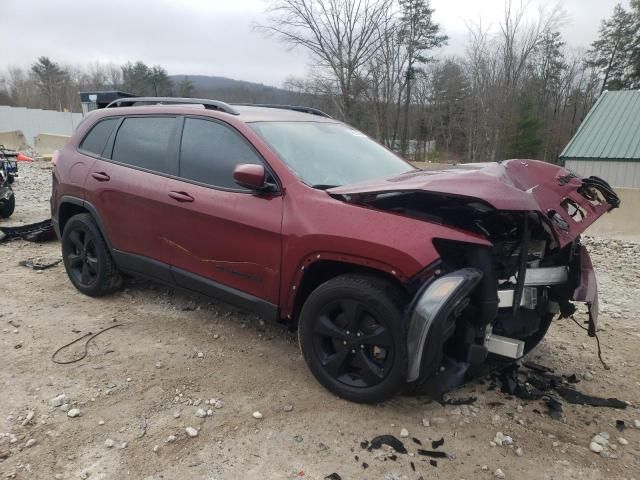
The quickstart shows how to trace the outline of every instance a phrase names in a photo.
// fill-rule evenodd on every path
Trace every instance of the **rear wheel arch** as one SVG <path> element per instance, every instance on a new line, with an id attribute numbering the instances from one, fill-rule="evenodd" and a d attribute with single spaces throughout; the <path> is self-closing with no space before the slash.
<path id="1" fill-rule="evenodd" d="M 65 226 L 69 219 L 71 219 L 75 215 L 83 213 L 91 213 L 83 205 L 81 200 L 76 201 L 69 199 L 65 199 L 60 205 L 58 211 L 58 224 L 61 232 L 63 232 Z"/>
<path id="2" fill-rule="evenodd" d="M 90 203 L 77 197 L 67 196 L 61 197 L 60 205 L 58 209 L 58 222 L 60 234 L 62 235 L 66 223 L 75 215 L 85 213 L 91 215 L 110 251 L 114 248 L 112 245 L 101 218 L 96 208 Z"/>

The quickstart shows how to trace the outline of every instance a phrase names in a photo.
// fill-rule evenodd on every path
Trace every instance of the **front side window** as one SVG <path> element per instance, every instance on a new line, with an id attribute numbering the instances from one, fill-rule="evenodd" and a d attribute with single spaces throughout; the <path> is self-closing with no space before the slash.
<path id="1" fill-rule="evenodd" d="M 100 156 L 104 155 L 103 154 L 109 138 L 112 132 L 119 120 L 119 118 L 112 118 L 98 122 L 93 128 L 92 128 L 82 141 L 79 148 L 84 151 Z"/>
<path id="2" fill-rule="evenodd" d="M 246 163 L 255 164 L 262 164 L 261 159 L 241 136 L 232 129 L 217 122 L 202 119 L 186 118 L 182 138 L 180 154 L 180 177 L 213 186 L 232 189 L 241 189 L 233 178 L 233 171 L 237 165 Z"/>
<path id="3" fill-rule="evenodd" d="M 250 125 L 270 146 L 296 175 L 305 183 L 316 188 L 326 188 L 360 182 L 382 177 L 397 175 L 415 169 L 411 165 L 362 133 L 343 124 L 319 122 L 255 122 Z"/>
<path id="4" fill-rule="evenodd" d="M 129 165 L 146 169 L 161 173 L 176 174 L 177 166 L 174 161 L 172 143 L 176 121 L 175 117 L 131 117 L 124 120 L 117 133 L 111 158 L 115 161 Z"/>

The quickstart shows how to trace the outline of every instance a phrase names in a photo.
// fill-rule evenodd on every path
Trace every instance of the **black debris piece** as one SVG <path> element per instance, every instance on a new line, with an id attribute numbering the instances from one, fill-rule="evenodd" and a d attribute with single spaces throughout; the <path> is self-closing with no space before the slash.
<path id="1" fill-rule="evenodd" d="M 432 448 L 434 450 L 438 449 L 438 448 L 444 444 L 444 440 L 443 436 L 440 440 L 436 440 L 431 442 Z"/>
<path id="2" fill-rule="evenodd" d="M 615 398 L 605 398 L 592 396 L 579 392 L 575 389 L 564 386 L 558 386 L 554 389 L 560 396 L 568 402 L 573 404 L 586 405 L 597 407 L 606 407 L 620 409 L 626 409 L 627 405 L 625 402 Z"/>
<path id="3" fill-rule="evenodd" d="M 575 373 L 567 377 L 567 381 L 572 384 L 579 383 L 579 381 L 580 381 Z"/>
<path id="4" fill-rule="evenodd" d="M 552 397 L 546 397 L 544 400 L 545 404 L 547 407 L 547 412 L 552 419 L 557 420 L 561 420 L 563 412 L 562 405 L 559 401 Z"/>
<path id="5" fill-rule="evenodd" d="M 416 471 L 415 465 L 413 461 L 411 461 L 410 464 L 412 471 L 416 472 L 414 471 Z"/>
<path id="6" fill-rule="evenodd" d="M 396 461 L 398 457 L 396 456 L 398 455 L 392 454 L 387 457 L 387 458 L 393 461 Z"/>
<path id="7" fill-rule="evenodd" d="M 422 445 L 422 443 L 418 438 L 414 437 L 412 437 L 412 441 L 416 444 L 418 445 Z"/>
<path id="8" fill-rule="evenodd" d="M 549 368 L 526 362 L 527 371 L 523 373 L 523 380 L 520 379 L 517 364 L 503 370 L 500 374 L 503 392 L 524 400 L 543 400 L 547 408 L 547 412 L 553 419 L 560 419 L 562 415 L 562 405 L 559 398 L 573 404 L 622 409 L 626 408 L 627 404 L 615 398 L 604 398 L 586 395 L 567 385 L 567 383 L 578 383 L 577 375 L 564 376 L 553 374 Z M 540 413 L 535 408 L 533 412 Z"/>
<path id="9" fill-rule="evenodd" d="M 360 445 L 362 449 L 367 449 L 369 445 L 369 442 L 366 440 L 365 440 L 361 442 Z"/>
<path id="10" fill-rule="evenodd" d="M 504 369 L 500 373 L 500 378 L 502 385 L 501 389 L 503 393 L 512 395 L 515 394 L 516 389 L 519 385 L 518 380 L 518 369 L 517 364 Z"/>
<path id="11" fill-rule="evenodd" d="M 357 455 L 355 455 L 355 461 L 359 461 L 359 456 Z"/>
<path id="12" fill-rule="evenodd" d="M 436 460 L 431 459 L 430 462 L 431 465 L 435 467 L 437 467 L 438 464 Z"/>
<path id="13" fill-rule="evenodd" d="M 496 401 L 491 401 L 487 403 L 487 407 L 488 406 L 493 408 L 494 407 L 504 406 L 505 404 L 504 402 Z"/>
<path id="14" fill-rule="evenodd" d="M 364 462 L 362 464 L 362 468 L 365 469 L 367 469 L 369 467 L 368 463 Z"/>
<path id="15" fill-rule="evenodd" d="M 623 432 L 624 431 L 626 426 L 624 420 L 616 420 L 616 429 L 621 432 Z"/>
<path id="16" fill-rule="evenodd" d="M 44 242 L 54 240 L 56 236 L 51 220 L 49 219 L 44 221 L 26 225 L 13 227 L 0 227 L 0 243 L 12 240 L 19 239 L 35 242 Z"/>
<path id="17" fill-rule="evenodd" d="M 26 260 L 19 261 L 19 265 L 25 267 L 33 269 L 38 271 L 47 269 L 55 266 L 62 262 L 62 258 L 52 262 L 43 262 L 36 259 L 28 259 Z"/>
<path id="18" fill-rule="evenodd" d="M 403 443 L 398 439 L 392 435 L 381 435 L 372 439 L 368 448 L 368 451 L 381 448 L 384 443 L 394 449 L 398 453 L 403 454 L 407 454 L 407 451 Z"/>
<path id="19" fill-rule="evenodd" d="M 550 373 L 554 370 L 550 368 L 536 363 L 531 361 L 528 361 L 523 363 L 524 367 L 528 368 L 528 369 L 536 371 L 540 373 Z"/>
<path id="20" fill-rule="evenodd" d="M 324 480 L 342 480 L 342 477 L 338 474 L 334 472 L 324 477 Z"/>
<path id="21" fill-rule="evenodd" d="M 456 398 L 457 399 L 450 398 L 444 401 L 444 404 L 453 406 L 466 405 L 470 405 L 476 402 L 477 401 L 477 397 L 469 396 L 470 397 L 466 397 Z"/>
<path id="22" fill-rule="evenodd" d="M 429 457 L 434 458 L 447 458 L 447 454 L 445 452 L 441 451 L 434 451 L 430 450 L 418 449 L 417 452 L 420 455 Z"/>

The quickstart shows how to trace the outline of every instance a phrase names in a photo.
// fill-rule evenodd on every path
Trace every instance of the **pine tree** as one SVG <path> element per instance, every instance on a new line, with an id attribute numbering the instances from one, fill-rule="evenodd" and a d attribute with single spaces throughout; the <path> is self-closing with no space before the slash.
<path id="1" fill-rule="evenodd" d="M 69 80 L 69 74 L 55 62 L 44 56 L 40 56 L 36 63 L 32 64 L 31 69 L 36 84 L 46 102 L 46 107 L 51 109 L 62 110 L 63 108 L 62 102 L 65 85 Z"/>
<path id="2" fill-rule="evenodd" d="M 405 155 L 408 144 L 409 114 L 411 99 L 411 87 L 419 65 L 424 64 L 431 60 L 427 53 L 431 50 L 446 44 L 448 37 L 440 32 L 440 25 L 434 22 L 433 17 L 434 10 L 431 6 L 429 0 L 400 0 L 401 16 L 400 38 L 406 49 L 407 61 L 407 68 L 405 74 L 405 90 L 404 123 L 401 140 L 401 151 Z"/>
<path id="3" fill-rule="evenodd" d="M 601 91 L 607 90 L 616 90 L 633 87 L 638 77 L 634 78 L 634 59 L 638 59 L 638 15 L 627 11 L 618 3 L 611 18 L 603 21 L 599 33 L 599 38 L 593 42 L 587 54 L 587 65 L 599 69 L 603 78 Z M 637 9 L 638 3 L 634 2 Z"/>

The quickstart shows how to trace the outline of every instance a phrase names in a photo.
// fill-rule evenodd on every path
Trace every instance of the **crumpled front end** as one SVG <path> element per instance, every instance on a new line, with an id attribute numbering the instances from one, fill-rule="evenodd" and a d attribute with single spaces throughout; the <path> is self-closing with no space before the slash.
<path id="1" fill-rule="evenodd" d="M 449 227 L 453 231 L 470 232 L 487 240 L 490 246 L 454 241 L 449 238 L 429 238 L 441 257 L 414 278 L 415 296 L 408 313 L 408 381 L 433 396 L 438 396 L 464 382 L 519 359 L 538 344 L 557 315 L 568 317 L 576 311 L 573 302 L 585 302 L 589 309 L 589 335 L 595 335 L 598 312 L 597 289 L 594 270 L 586 248 L 580 242 L 580 235 L 601 216 L 620 205 L 620 199 L 606 182 L 596 177 L 582 178 L 559 166 L 532 160 L 510 160 L 504 162 L 469 166 L 440 172 L 419 171 L 358 185 L 350 185 L 329 190 L 330 194 L 345 201 Z"/>
<path id="2" fill-rule="evenodd" d="M 418 385 L 420 390 L 436 397 L 472 378 L 480 376 L 522 357 L 539 343 L 544 336 L 553 318 L 559 314 L 565 318 L 575 312 L 574 302 L 585 302 L 589 309 L 589 335 L 595 335 L 598 312 L 598 302 L 596 278 L 588 252 L 578 238 L 565 247 L 550 251 L 540 237 L 543 231 L 533 227 L 533 216 L 516 233 L 521 236 L 521 242 L 501 241 L 496 240 L 491 248 L 442 240 L 436 243 L 442 256 L 433 275 L 416 294 L 408 313 L 408 382 Z"/>

